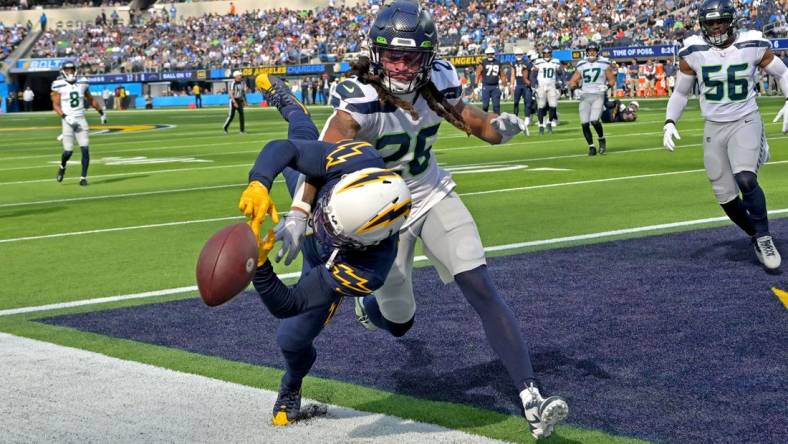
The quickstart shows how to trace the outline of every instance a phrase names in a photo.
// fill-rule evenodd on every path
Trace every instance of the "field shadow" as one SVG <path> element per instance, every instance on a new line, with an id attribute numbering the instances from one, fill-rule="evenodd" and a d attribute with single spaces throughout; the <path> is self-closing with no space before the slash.
<path id="1" fill-rule="evenodd" d="M 10 210 L 0 210 L 0 219 L 10 218 L 33 215 L 46 214 L 51 214 L 51 213 L 64 210 L 66 208 L 63 206 L 54 206 L 56 207 L 36 208 L 30 208 Z"/>
<path id="2" fill-rule="evenodd" d="M 138 175 L 127 176 L 119 177 L 115 177 L 106 179 L 98 180 L 91 180 L 90 183 L 93 184 L 107 184 L 121 182 L 129 180 L 145 178 L 150 176 L 146 174 L 140 174 Z"/>

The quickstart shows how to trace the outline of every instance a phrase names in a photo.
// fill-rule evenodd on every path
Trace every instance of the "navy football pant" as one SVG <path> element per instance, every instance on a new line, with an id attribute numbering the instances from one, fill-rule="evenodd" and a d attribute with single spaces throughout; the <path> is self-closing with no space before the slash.
<path id="1" fill-rule="evenodd" d="M 482 107 L 483 111 L 488 112 L 490 99 L 492 99 L 493 108 L 493 112 L 500 115 L 500 106 L 501 92 L 500 88 L 496 85 L 484 85 L 482 88 Z"/>
<path id="2" fill-rule="evenodd" d="M 513 114 L 520 116 L 519 115 L 519 108 L 521 97 L 524 101 L 525 113 L 525 117 L 530 119 L 533 98 L 531 89 L 525 85 L 519 85 L 515 87 L 514 94 L 514 99 Z"/>

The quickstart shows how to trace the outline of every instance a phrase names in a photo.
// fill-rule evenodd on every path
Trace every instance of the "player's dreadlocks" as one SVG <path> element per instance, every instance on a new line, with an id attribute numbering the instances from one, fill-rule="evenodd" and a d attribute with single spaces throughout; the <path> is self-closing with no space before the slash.
<path id="1" fill-rule="evenodd" d="M 361 81 L 372 86 L 377 91 L 379 99 L 383 102 L 407 111 L 414 120 L 420 118 L 413 105 L 399 98 L 395 95 L 389 92 L 383 85 L 382 79 L 378 76 L 371 73 L 370 68 L 370 60 L 366 57 L 361 57 L 351 64 L 351 69 L 349 75 L 355 75 Z M 437 88 L 431 80 L 419 89 L 418 93 L 422 95 L 430 108 L 439 116 L 445 119 L 454 126 L 470 135 L 471 133 L 470 127 L 464 121 L 461 116 Z"/>

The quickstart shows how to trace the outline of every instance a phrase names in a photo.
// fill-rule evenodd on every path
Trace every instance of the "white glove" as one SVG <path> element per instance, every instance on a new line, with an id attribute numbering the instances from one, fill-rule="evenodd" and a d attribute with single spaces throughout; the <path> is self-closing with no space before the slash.
<path id="1" fill-rule="evenodd" d="M 107 123 L 107 115 L 105 111 L 104 113 L 100 115 L 100 120 L 102 125 L 108 124 Z"/>
<path id="2" fill-rule="evenodd" d="M 788 100 L 786 100 L 784 107 L 780 110 L 774 119 L 772 123 L 777 123 L 782 117 L 783 122 L 782 133 L 788 133 Z"/>
<path id="3" fill-rule="evenodd" d="M 81 128 L 79 122 L 77 118 L 73 116 L 66 116 L 64 120 L 65 120 L 66 124 L 70 126 L 74 132 L 79 132 Z"/>
<path id="4" fill-rule="evenodd" d="M 675 143 L 673 139 L 680 140 L 681 138 L 675 126 L 672 122 L 669 122 L 664 125 L 663 130 L 663 144 L 664 148 L 672 152 L 675 148 Z"/>
<path id="5" fill-rule="evenodd" d="M 526 130 L 525 122 L 516 115 L 508 113 L 503 113 L 491 121 L 491 125 L 498 131 L 502 138 L 500 143 L 502 144 L 508 142 L 511 138 Z"/>
<path id="6" fill-rule="evenodd" d="M 280 262 L 286 253 L 285 265 L 289 265 L 297 256 L 300 251 L 301 244 L 304 238 L 307 224 L 307 215 L 301 211 L 291 210 L 279 224 L 274 228 L 276 241 L 282 241 L 282 245 L 275 258 L 275 262 Z"/>

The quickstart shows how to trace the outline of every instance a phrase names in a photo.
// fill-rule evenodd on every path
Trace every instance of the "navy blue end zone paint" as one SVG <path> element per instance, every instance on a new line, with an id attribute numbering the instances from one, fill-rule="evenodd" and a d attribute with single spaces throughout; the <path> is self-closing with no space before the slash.
<path id="1" fill-rule="evenodd" d="M 569 398 L 572 424 L 651 440 L 677 442 L 788 442 L 788 313 L 769 289 L 774 285 L 788 290 L 788 277 L 766 274 L 756 262 L 748 241 L 736 228 L 727 227 L 489 259 L 494 278 L 519 319 L 532 346 L 535 367 L 549 391 Z M 347 300 L 333 322 L 317 340 L 318 360 L 312 374 L 430 399 L 458 402 L 517 414 L 519 406 L 504 367 L 493 356 L 475 314 L 454 285 L 443 286 L 432 268 L 414 270 L 414 284 L 419 304 L 414 327 L 404 338 L 395 339 L 382 332 L 368 332 L 353 320 L 352 306 Z M 275 322 L 255 295 L 245 293 L 221 308 L 208 308 L 197 299 L 50 318 L 43 322 L 255 364 L 283 367 L 274 338 Z M 771 222 L 775 233 L 788 233 L 788 218 Z M 788 242 L 777 242 L 784 253 L 788 255 Z"/>

